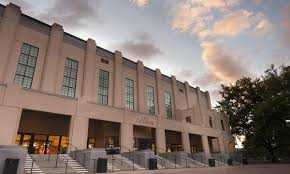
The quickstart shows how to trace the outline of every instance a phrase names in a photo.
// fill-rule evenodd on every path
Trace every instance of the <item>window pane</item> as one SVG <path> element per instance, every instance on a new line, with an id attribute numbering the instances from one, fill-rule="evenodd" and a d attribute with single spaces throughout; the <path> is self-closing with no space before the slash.
<path id="1" fill-rule="evenodd" d="M 148 113 L 151 114 L 155 114 L 155 109 L 154 94 L 154 88 L 150 86 L 147 86 L 147 103 Z"/>
<path id="2" fill-rule="evenodd" d="M 171 98 L 171 94 L 169 92 L 165 92 L 164 95 L 165 102 L 166 116 L 168 119 L 172 119 L 172 109 Z"/>
<path id="3" fill-rule="evenodd" d="M 14 79 L 14 83 L 21 85 L 24 88 L 31 88 L 33 78 L 36 65 L 37 58 L 38 54 L 38 48 L 28 44 L 24 43 L 21 48 L 21 52 L 19 58 L 15 76 Z"/>
<path id="4" fill-rule="evenodd" d="M 100 104 L 102 104 L 107 105 L 108 103 L 108 97 L 109 81 L 109 72 L 102 70 L 100 70 L 99 73 L 99 82 L 98 97 L 99 99 L 98 100 Z"/>
<path id="5" fill-rule="evenodd" d="M 125 106 L 127 109 L 134 110 L 134 81 L 130 79 L 126 78 L 125 81 Z"/>
<path id="6" fill-rule="evenodd" d="M 68 58 L 67 58 L 65 62 L 64 73 L 63 83 L 62 85 L 61 94 L 66 96 L 74 98 L 75 96 L 76 87 L 77 81 L 78 63 L 78 61 Z"/>

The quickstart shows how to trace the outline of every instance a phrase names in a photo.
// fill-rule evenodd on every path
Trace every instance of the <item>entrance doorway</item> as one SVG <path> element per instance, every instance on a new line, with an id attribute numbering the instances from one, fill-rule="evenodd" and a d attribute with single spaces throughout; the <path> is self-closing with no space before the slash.
<path id="1" fill-rule="evenodd" d="M 192 154 L 196 153 L 203 152 L 202 140 L 201 135 L 193 134 L 189 134 L 190 142 L 190 146 L 191 152 Z"/>
<path id="2" fill-rule="evenodd" d="M 134 148 L 137 150 L 143 150 L 150 149 L 155 152 L 156 151 L 155 136 L 155 128 L 140 126 L 135 126 L 135 124 L 133 128 L 134 144 Z"/>
<path id="3" fill-rule="evenodd" d="M 172 152 L 183 151 L 182 141 L 182 137 L 181 132 L 178 132 L 169 130 L 165 130 L 166 144 L 166 152 Z"/>
<path id="4" fill-rule="evenodd" d="M 87 148 L 115 148 L 120 147 L 119 139 L 120 129 L 120 123 L 113 122 L 100 120 L 92 119 L 89 120 L 88 137 L 87 144 Z"/>
<path id="5" fill-rule="evenodd" d="M 208 141 L 209 145 L 210 153 L 220 153 L 220 148 L 218 138 L 214 137 L 208 137 Z"/>
<path id="6" fill-rule="evenodd" d="M 70 116 L 50 113 L 37 111 L 27 110 L 23 110 L 21 117 L 18 133 L 16 140 L 16 144 L 20 145 L 28 149 L 28 153 L 33 154 L 47 154 L 66 153 L 68 148 L 69 142 L 69 134 Z"/>

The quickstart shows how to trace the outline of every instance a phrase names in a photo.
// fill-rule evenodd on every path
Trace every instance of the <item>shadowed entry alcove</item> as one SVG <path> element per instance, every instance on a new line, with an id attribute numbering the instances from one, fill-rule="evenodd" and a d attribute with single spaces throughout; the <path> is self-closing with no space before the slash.
<path id="1" fill-rule="evenodd" d="M 92 119 L 90 119 L 89 122 L 88 134 L 88 138 L 87 147 L 90 148 L 101 148 L 116 147 L 120 147 L 119 141 L 120 129 L 120 123 L 113 122 L 100 120 Z"/>
<path id="2" fill-rule="evenodd" d="M 23 146 L 28 148 L 28 152 L 32 154 L 50 154 L 63 153 L 67 152 L 67 150 L 69 143 L 69 133 L 70 123 L 71 117 L 67 115 L 63 115 L 59 114 L 44 112 L 29 110 L 23 110 L 20 121 L 16 143 Z"/>

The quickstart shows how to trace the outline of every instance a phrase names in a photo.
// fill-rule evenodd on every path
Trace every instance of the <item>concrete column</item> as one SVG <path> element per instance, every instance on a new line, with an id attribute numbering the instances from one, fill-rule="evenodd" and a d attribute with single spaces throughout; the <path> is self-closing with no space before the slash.
<path id="1" fill-rule="evenodd" d="M 165 133 L 165 129 L 161 128 L 156 128 L 156 144 L 157 152 L 162 153 L 166 152 L 166 140 Z"/>
<path id="2" fill-rule="evenodd" d="M 187 80 L 184 84 L 185 84 L 185 90 L 186 102 L 187 108 L 193 107 L 191 106 L 190 105 L 189 97 L 190 91 L 189 82 L 188 84 Z"/>
<path id="3" fill-rule="evenodd" d="M 97 98 L 96 91 L 96 79 L 97 81 L 96 72 L 96 44 L 94 40 L 90 39 L 88 39 L 86 43 L 85 64 L 84 73 L 84 78 L 83 85 L 82 90 L 83 88 L 83 92 L 82 94 L 84 99 L 90 101 L 97 101 L 96 96 Z"/>
<path id="4" fill-rule="evenodd" d="M 8 63 L 9 57 L 11 53 L 11 49 L 13 49 L 13 44 L 15 41 L 16 33 L 21 17 L 21 11 L 20 7 L 10 3 L 5 8 L 3 16 L 1 20 L 0 33 L 0 60 L 0 82 L 4 82 L 6 69 Z"/>
<path id="5" fill-rule="evenodd" d="M 177 105 L 177 85 L 176 78 L 175 76 L 171 76 L 172 84 L 171 83 L 172 89 L 172 105 L 173 119 L 177 119 L 175 113 Z"/>
<path id="6" fill-rule="evenodd" d="M 62 44 L 64 32 L 63 28 L 61 25 L 54 23 L 51 28 L 49 41 L 48 44 L 46 52 L 44 67 L 44 69 L 42 73 L 42 77 L 41 90 L 50 93 L 56 93 L 57 88 L 56 84 L 57 84 L 58 67 L 60 60 L 60 55 Z"/>
<path id="7" fill-rule="evenodd" d="M 10 107 L 0 106 L 0 145 L 10 145 L 15 144 L 15 142 L 18 130 L 20 120 L 22 112 L 22 110 L 23 109 Z"/>
<path id="8" fill-rule="evenodd" d="M 132 151 L 133 149 L 134 144 L 133 133 L 133 125 L 131 124 L 125 123 L 121 123 L 121 152 L 125 152 Z"/>
<path id="9" fill-rule="evenodd" d="M 208 109 L 211 109 L 212 108 L 211 103 L 210 95 L 208 91 L 206 91 L 206 95 L 208 107 Z"/>
<path id="10" fill-rule="evenodd" d="M 156 69 L 156 88 L 157 102 L 158 118 L 158 119 L 162 119 L 160 118 L 164 117 L 165 114 L 164 113 L 163 99 L 163 95 L 161 87 L 161 79 L 162 81 L 161 77 L 162 79 L 161 75 L 161 71 L 158 69 Z"/>
<path id="11" fill-rule="evenodd" d="M 202 140 L 203 150 L 205 154 L 206 158 L 210 158 L 211 156 L 210 150 L 209 147 L 208 136 L 204 135 L 202 135 Z"/>
<path id="12" fill-rule="evenodd" d="M 123 90 L 123 62 L 122 53 L 119 51 L 115 51 L 114 64 L 114 91 L 113 100 L 113 104 L 115 107 L 122 108 L 124 107 Z"/>
<path id="13" fill-rule="evenodd" d="M 225 141 L 223 137 L 222 136 L 218 138 L 219 149 L 221 153 L 225 153 L 226 152 L 225 147 L 225 142 L 224 144 Z"/>
<path id="14" fill-rule="evenodd" d="M 198 110 L 197 113 L 199 114 L 199 118 L 200 124 L 201 126 L 208 127 L 208 123 L 206 122 L 206 118 L 204 118 L 208 116 L 204 114 L 203 113 L 203 109 L 201 105 L 201 92 L 199 87 L 196 88 L 197 100 L 197 106 L 198 104 L 197 109 Z"/>
<path id="15" fill-rule="evenodd" d="M 142 61 L 138 61 L 137 64 L 137 81 L 138 95 L 137 99 L 138 103 L 138 111 L 142 113 L 145 113 L 146 111 L 145 93 L 145 89 L 146 89 L 144 85 L 144 66 Z"/>
<path id="16" fill-rule="evenodd" d="M 74 115 L 74 116 L 71 117 L 70 130 L 70 145 L 74 146 L 72 148 L 76 147 L 79 149 L 86 149 L 87 147 L 88 129 L 89 124 L 89 120 L 88 118 Z"/>
<path id="17" fill-rule="evenodd" d="M 187 132 L 182 132 L 182 142 L 183 148 L 185 152 L 190 153 L 191 152 L 190 148 L 190 144 L 189 133 Z"/>

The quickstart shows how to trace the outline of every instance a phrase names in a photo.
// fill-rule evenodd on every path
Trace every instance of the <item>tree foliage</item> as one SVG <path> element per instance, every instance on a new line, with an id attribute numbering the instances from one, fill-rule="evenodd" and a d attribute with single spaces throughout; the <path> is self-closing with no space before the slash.
<path id="1" fill-rule="evenodd" d="M 246 137 L 245 147 L 248 152 L 252 152 L 275 161 L 279 158 L 290 155 L 290 130 L 289 125 L 287 126 L 286 120 L 290 120 L 290 67 L 282 67 L 278 70 L 273 66 L 264 72 L 266 73 L 263 76 L 257 79 L 245 78 L 238 80 L 235 84 L 228 86 L 222 85 L 222 91 L 220 92 L 223 98 L 219 102 L 218 109 L 228 115 L 230 119 L 230 123 L 232 134 L 237 135 L 242 135 Z"/>

